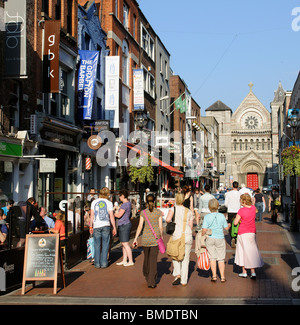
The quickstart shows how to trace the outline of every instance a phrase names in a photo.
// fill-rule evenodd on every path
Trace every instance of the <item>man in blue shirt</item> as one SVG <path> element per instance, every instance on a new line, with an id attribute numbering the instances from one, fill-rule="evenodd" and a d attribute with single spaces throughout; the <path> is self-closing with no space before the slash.
<path id="1" fill-rule="evenodd" d="M 55 221 L 51 218 L 47 216 L 45 207 L 41 207 L 39 210 L 41 216 L 43 220 L 43 227 L 44 225 L 46 229 L 45 230 L 50 228 L 54 228 L 55 224 Z M 31 230 L 35 230 L 36 225 L 35 218 L 32 222 L 31 226 Z"/>

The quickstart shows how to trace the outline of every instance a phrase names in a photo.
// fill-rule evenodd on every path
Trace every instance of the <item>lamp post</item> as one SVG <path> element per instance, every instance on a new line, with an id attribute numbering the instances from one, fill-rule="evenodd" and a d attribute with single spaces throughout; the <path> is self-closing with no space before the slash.
<path id="1" fill-rule="evenodd" d="M 299 229 L 297 221 L 298 214 L 297 216 L 296 195 L 296 180 L 297 176 L 295 174 L 295 170 L 294 168 L 293 185 L 293 201 L 291 205 L 291 219 L 290 232 L 299 232 Z M 297 145 L 296 144 L 296 133 L 298 128 L 300 124 L 299 109 L 290 109 L 288 113 L 288 125 L 292 128 L 292 132 L 293 136 L 292 135 L 293 142 L 293 146 Z"/>

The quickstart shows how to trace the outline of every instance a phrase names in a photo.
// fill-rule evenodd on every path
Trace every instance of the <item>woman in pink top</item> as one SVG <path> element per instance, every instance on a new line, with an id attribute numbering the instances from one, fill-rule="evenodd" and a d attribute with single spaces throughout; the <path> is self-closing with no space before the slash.
<path id="1" fill-rule="evenodd" d="M 241 205 L 244 206 L 238 212 L 234 221 L 234 225 L 240 223 L 238 231 L 237 244 L 236 249 L 235 260 L 235 264 L 236 264 L 242 267 L 242 273 L 239 274 L 240 277 L 247 278 L 247 269 L 251 269 L 251 274 L 250 278 L 255 279 L 256 277 L 255 268 L 262 267 L 264 263 L 259 252 L 256 241 L 256 224 L 255 226 L 256 209 L 254 205 L 252 205 L 252 200 L 249 194 L 243 194 L 240 198 Z"/>

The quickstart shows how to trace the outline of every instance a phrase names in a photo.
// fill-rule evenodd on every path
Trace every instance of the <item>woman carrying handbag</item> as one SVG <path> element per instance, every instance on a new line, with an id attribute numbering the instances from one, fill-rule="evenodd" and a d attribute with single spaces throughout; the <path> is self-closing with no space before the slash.
<path id="1" fill-rule="evenodd" d="M 149 194 L 146 198 L 146 201 L 149 207 L 143 211 L 140 216 L 140 220 L 132 246 L 133 248 L 137 248 L 137 240 L 142 230 L 143 230 L 142 241 L 142 245 L 144 253 L 143 274 L 144 275 L 148 285 L 148 288 L 156 288 L 157 268 L 157 259 L 159 251 L 158 240 L 163 239 L 163 233 L 162 212 L 158 209 L 154 208 L 154 203 L 155 199 L 153 195 Z"/>
<path id="2" fill-rule="evenodd" d="M 173 267 L 173 275 L 175 278 L 172 284 L 177 285 L 181 284 L 186 287 L 188 278 L 188 271 L 193 238 L 192 236 L 193 222 L 193 215 L 192 211 L 188 209 L 183 206 L 184 198 L 184 194 L 177 194 L 175 200 L 176 204 L 175 225 L 176 223 L 174 234 L 173 232 L 172 238 L 174 241 L 182 237 L 183 233 L 185 238 L 185 252 L 184 257 L 181 261 L 172 259 Z M 171 222 L 175 211 L 171 209 L 168 214 L 166 221 L 167 223 Z"/>

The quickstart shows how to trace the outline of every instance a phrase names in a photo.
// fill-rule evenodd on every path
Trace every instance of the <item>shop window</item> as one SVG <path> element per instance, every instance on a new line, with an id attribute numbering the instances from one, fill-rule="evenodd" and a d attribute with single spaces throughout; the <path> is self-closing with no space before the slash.
<path id="1" fill-rule="evenodd" d="M 10 199 L 12 199 L 13 181 L 13 166 L 12 162 L 6 161 L 0 161 L 0 206 L 3 207 L 6 205 L 6 201 Z"/>

